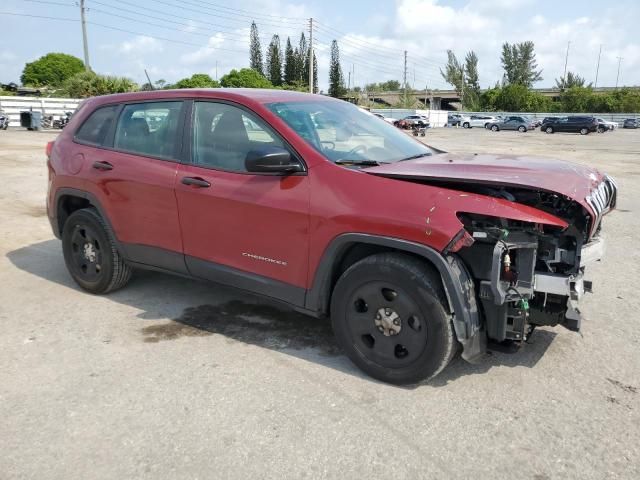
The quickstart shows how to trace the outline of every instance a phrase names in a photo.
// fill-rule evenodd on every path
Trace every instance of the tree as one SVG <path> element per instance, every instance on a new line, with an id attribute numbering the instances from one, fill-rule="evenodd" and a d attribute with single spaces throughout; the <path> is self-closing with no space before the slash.
<path id="1" fill-rule="evenodd" d="M 525 86 L 521 84 L 515 84 L 511 85 L 507 85 L 499 89 L 499 92 L 494 97 L 494 105 L 496 110 L 511 112 L 533 112 L 548 111 L 550 108 L 550 99 L 537 92 L 533 92 Z"/>
<path id="2" fill-rule="evenodd" d="M 177 82 L 173 85 L 173 88 L 181 89 L 188 88 L 215 88 L 220 87 L 220 83 L 213 79 L 207 74 L 200 73 L 196 73 L 190 77 L 182 79 Z"/>
<path id="3" fill-rule="evenodd" d="M 478 69 L 478 58 L 474 51 L 469 51 L 465 57 L 464 79 L 465 85 L 465 107 L 473 111 L 480 109 L 480 89 Z"/>
<path id="4" fill-rule="evenodd" d="M 574 87 L 585 87 L 586 82 L 584 78 L 575 73 L 568 71 L 566 78 L 560 78 L 555 80 L 556 84 L 556 87 L 562 90 L 567 89 Z M 590 82 L 587 86 L 588 87 L 592 86 Z"/>
<path id="5" fill-rule="evenodd" d="M 76 98 L 84 98 L 94 96 L 135 91 L 138 89 L 138 85 L 128 78 L 122 77 L 100 75 L 90 71 L 83 71 L 67 79 L 64 83 L 63 88 L 68 96 Z"/>
<path id="6" fill-rule="evenodd" d="M 339 49 L 337 41 L 333 39 L 331 46 L 331 55 L 329 71 L 329 85 L 328 94 L 333 97 L 342 97 L 346 92 L 344 84 L 344 78 L 340 63 L 339 54 Z"/>
<path id="7" fill-rule="evenodd" d="M 292 85 L 298 80 L 297 71 L 298 66 L 296 58 L 289 37 L 287 37 L 287 41 L 285 49 L 284 79 L 285 84 Z"/>
<path id="8" fill-rule="evenodd" d="M 280 86 L 282 83 L 282 55 L 279 35 L 274 34 L 268 48 L 266 62 L 266 76 L 274 86 Z"/>
<path id="9" fill-rule="evenodd" d="M 528 88 L 532 87 L 533 83 L 542 80 L 542 70 L 537 70 L 537 63 L 534 48 L 534 43 L 530 41 L 526 41 L 521 43 L 515 44 L 504 43 L 502 47 L 502 53 L 501 60 L 505 73 L 505 82 L 512 85 L 516 84 L 523 85 Z"/>
<path id="10" fill-rule="evenodd" d="M 23 85 L 35 87 L 49 86 L 56 87 L 60 86 L 69 78 L 85 70 L 84 63 L 79 58 L 63 53 L 48 53 L 37 60 L 26 64 L 21 77 L 21 81 Z"/>
<path id="11" fill-rule="evenodd" d="M 261 45 L 257 26 L 255 22 L 252 22 L 251 26 L 250 35 L 250 68 L 255 70 L 262 75 L 264 75 L 263 59 L 262 56 Z"/>
<path id="12" fill-rule="evenodd" d="M 309 49 L 304 32 L 302 32 L 300 38 L 298 47 L 296 50 L 296 76 L 297 80 L 304 82 L 308 85 L 308 61 Z"/>
<path id="13" fill-rule="evenodd" d="M 444 72 L 441 68 L 440 71 L 441 75 L 445 81 L 454 87 L 458 95 L 462 95 L 464 81 L 463 70 L 463 66 L 454 54 L 452 50 L 447 50 L 448 60 Z"/>
<path id="14" fill-rule="evenodd" d="M 313 58 L 313 76 L 314 82 L 313 89 L 313 93 L 318 93 L 318 77 L 317 58 L 314 51 Z M 304 76 L 304 81 L 308 90 L 309 84 L 308 80 L 309 64 L 309 57 L 308 53 L 305 57 L 305 63 L 303 71 L 305 72 Z"/>
<path id="15" fill-rule="evenodd" d="M 227 74 L 221 77 L 220 82 L 223 87 L 230 88 L 274 88 L 271 82 L 261 74 L 254 69 L 250 68 L 242 68 L 244 69 L 237 70 L 233 69 Z"/>

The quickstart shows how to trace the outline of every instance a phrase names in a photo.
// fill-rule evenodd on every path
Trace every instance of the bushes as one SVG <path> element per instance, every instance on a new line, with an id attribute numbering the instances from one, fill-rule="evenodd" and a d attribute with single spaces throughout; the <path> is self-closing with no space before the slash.
<path id="1" fill-rule="evenodd" d="M 64 94 L 70 97 L 77 98 L 84 98 L 94 96 L 135 91 L 138 90 L 138 85 L 130 79 L 123 77 L 110 76 L 100 75 L 90 71 L 86 71 L 77 74 L 68 79 L 63 86 Z"/>

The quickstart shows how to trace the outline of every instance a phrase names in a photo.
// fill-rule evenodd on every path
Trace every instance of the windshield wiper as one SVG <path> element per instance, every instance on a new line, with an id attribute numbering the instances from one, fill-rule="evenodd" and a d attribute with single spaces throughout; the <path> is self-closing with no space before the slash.
<path id="1" fill-rule="evenodd" d="M 433 154 L 429 153 L 421 153 L 423 154 L 419 154 L 415 155 L 400 159 L 400 160 L 397 161 L 406 161 L 420 158 L 426 156 L 430 156 Z"/>
<path id="2" fill-rule="evenodd" d="M 350 160 L 342 159 L 334 162 L 335 164 L 340 165 L 345 165 L 368 166 L 378 166 L 384 163 L 389 163 L 387 162 L 380 162 L 373 160 Z"/>

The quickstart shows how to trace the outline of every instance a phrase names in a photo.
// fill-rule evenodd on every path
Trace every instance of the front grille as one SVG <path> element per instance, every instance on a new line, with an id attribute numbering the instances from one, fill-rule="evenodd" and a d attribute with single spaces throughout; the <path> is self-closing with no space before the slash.
<path id="1" fill-rule="evenodd" d="M 593 220 L 593 226 L 591 230 L 592 235 L 596 232 L 604 214 L 615 207 L 618 187 L 612 177 L 605 175 L 603 181 L 592 191 L 590 195 L 586 197 L 586 200 L 594 212 L 595 216 Z"/>

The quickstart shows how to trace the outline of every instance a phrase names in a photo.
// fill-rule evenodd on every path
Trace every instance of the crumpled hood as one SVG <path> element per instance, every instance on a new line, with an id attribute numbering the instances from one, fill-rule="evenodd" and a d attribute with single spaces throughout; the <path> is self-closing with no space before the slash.
<path id="1" fill-rule="evenodd" d="M 578 202 L 589 211 L 594 211 L 587 199 L 603 181 L 604 175 L 597 170 L 584 166 L 565 161 L 533 156 L 521 156 L 486 154 L 457 154 L 445 153 L 365 169 L 366 173 L 392 178 L 414 179 L 418 180 L 451 181 L 463 183 L 484 184 L 494 186 L 506 186 L 545 190 L 563 195 Z"/>

